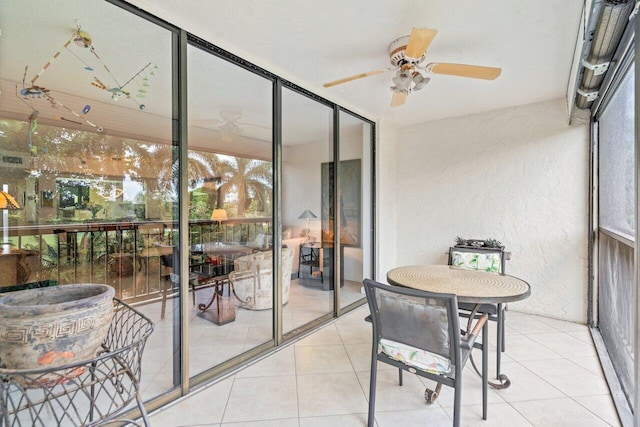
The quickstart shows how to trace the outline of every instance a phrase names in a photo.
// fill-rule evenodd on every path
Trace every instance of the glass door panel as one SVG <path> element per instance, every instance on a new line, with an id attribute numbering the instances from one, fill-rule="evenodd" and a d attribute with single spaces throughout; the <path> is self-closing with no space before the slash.
<path id="1" fill-rule="evenodd" d="M 147 342 L 142 361 L 141 392 L 146 401 L 180 385 L 179 334 L 179 296 L 162 278 L 168 272 L 152 249 L 157 244 L 169 245 L 174 235 L 178 199 L 175 184 L 171 177 L 173 167 L 178 168 L 177 149 L 173 144 L 173 117 L 172 32 L 110 3 L 96 0 L 43 2 L 26 0 L 19 2 L 3 2 L 0 18 L 4 41 L 0 44 L 0 92 L 0 133 L 3 160 L 0 164 L 0 189 L 16 197 L 21 209 L 3 211 L 0 220 L 3 246 L 26 255 L 27 269 L 11 268 L 0 275 L 0 288 L 63 286 L 76 283 L 104 283 L 114 288 L 116 296 L 150 318 L 156 325 Z M 38 22 L 36 33 L 24 25 L 25 21 Z M 135 27 L 135 44 L 130 30 Z"/>
<path id="2" fill-rule="evenodd" d="M 363 278 L 373 278 L 373 244 L 372 199 L 372 125 L 350 114 L 340 111 L 340 152 L 339 183 L 338 187 L 340 218 L 340 234 L 339 239 L 342 258 L 342 266 L 340 296 L 340 304 L 341 308 L 365 297 L 361 292 Z"/>
<path id="3" fill-rule="evenodd" d="M 332 226 L 333 222 L 333 206 L 329 186 L 333 181 L 334 171 L 330 167 L 333 160 L 333 109 L 287 88 L 283 88 L 282 125 L 283 142 L 282 151 L 282 225 L 283 263 L 283 272 L 290 274 L 290 282 L 287 287 L 288 278 L 284 277 L 283 333 L 287 333 L 334 311 L 333 246 Z M 291 257 L 291 269 L 288 261 Z"/>
<path id="4" fill-rule="evenodd" d="M 273 339 L 272 206 L 273 168 L 272 157 L 272 82 L 190 44 L 188 48 L 188 141 L 189 155 L 188 174 L 190 277 L 189 351 L 190 375 L 196 375 Z"/>

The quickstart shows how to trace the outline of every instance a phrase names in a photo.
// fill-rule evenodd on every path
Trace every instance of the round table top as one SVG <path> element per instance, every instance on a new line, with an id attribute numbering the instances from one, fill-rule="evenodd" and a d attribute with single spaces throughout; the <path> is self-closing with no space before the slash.
<path id="1" fill-rule="evenodd" d="M 439 293 L 456 294 L 459 302 L 476 303 L 503 303 L 517 301 L 527 298 L 530 294 L 530 285 L 524 281 L 515 277 L 504 274 L 462 269 L 446 265 L 413 265 L 396 268 L 387 272 L 387 279 L 390 284 Z"/>
<path id="2" fill-rule="evenodd" d="M 33 255 L 37 254 L 37 251 L 18 248 L 11 245 L 3 244 L 1 245 L 0 246 L 0 256 L 9 255 Z"/>
<path id="3" fill-rule="evenodd" d="M 226 244 L 219 244 L 215 242 L 211 242 L 209 243 L 197 244 L 190 247 L 190 250 L 194 252 L 200 252 L 208 254 L 221 254 L 236 253 L 249 254 L 253 253 L 253 249 L 247 246 L 240 245 Z"/>

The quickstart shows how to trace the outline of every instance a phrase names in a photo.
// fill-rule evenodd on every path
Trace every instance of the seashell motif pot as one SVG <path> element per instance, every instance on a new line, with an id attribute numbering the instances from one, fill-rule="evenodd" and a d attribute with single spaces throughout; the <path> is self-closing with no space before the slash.
<path id="1" fill-rule="evenodd" d="M 74 284 L 12 292 L 0 296 L 0 368 L 15 370 L 47 369 L 74 363 L 93 358 L 104 340 L 109 329 L 114 310 L 113 299 L 115 292 L 111 286 L 100 284 Z M 73 376 L 80 375 L 82 371 L 77 371 Z M 43 381 L 48 381 L 44 376 Z"/>

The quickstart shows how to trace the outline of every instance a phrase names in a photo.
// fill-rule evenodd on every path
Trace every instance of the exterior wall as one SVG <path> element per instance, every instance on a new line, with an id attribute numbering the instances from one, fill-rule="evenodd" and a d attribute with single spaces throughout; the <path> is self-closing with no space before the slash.
<path id="1" fill-rule="evenodd" d="M 510 304 L 510 309 L 572 321 L 586 323 L 587 303 L 587 264 L 589 130 L 587 118 L 580 117 L 567 125 L 566 103 L 559 99 L 541 103 L 425 123 L 401 129 L 398 133 L 396 156 L 385 156 L 384 150 L 391 151 L 393 136 L 381 139 L 380 171 L 396 169 L 395 185 L 391 170 L 379 175 L 379 208 L 381 252 L 394 241 L 386 227 L 395 230 L 396 265 L 428 263 L 444 264 L 448 261 L 445 252 L 457 236 L 468 238 L 497 238 L 512 255 L 505 272 L 526 280 L 532 287 L 531 297 L 524 301 Z M 379 263 L 382 279 L 390 266 L 383 252 Z"/>

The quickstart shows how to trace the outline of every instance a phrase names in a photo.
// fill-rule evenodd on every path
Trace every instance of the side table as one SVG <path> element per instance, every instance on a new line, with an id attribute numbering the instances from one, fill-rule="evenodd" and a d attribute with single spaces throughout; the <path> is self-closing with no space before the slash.
<path id="1" fill-rule="evenodd" d="M 298 279 L 301 284 L 314 287 L 318 287 L 318 279 L 321 290 L 334 290 L 334 247 L 332 242 L 316 242 L 314 243 L 304 243 L 300 245 L 299 258 Z M 342 288 L 344 284 L 344 245 L 340 245 L 340 275 L 339 284 Z M 310 268 L 308 272 L 302 270 L 305 266 Z"/>
<path id="2" fill-rule="evenodd" d="M 325 266 L 324 252 L 321 244 L 317 243 L 303 243 L 300 245 L 299 256 L 298 278 L 300 278 L 300 274 L 303 265 L 309 267 L 309 274 L 314 278 L 320 277 L 321 283 L 324 283 L 323 271 Z"/>

